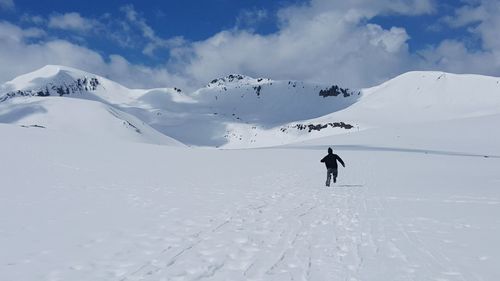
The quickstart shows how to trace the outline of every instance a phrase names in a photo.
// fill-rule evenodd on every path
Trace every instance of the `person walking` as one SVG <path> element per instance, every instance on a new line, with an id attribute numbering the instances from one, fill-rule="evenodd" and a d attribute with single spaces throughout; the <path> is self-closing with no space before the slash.
<path id="1" fill-rule="evenodd" d="M 338 169 L 337 160 L 344 167 L 346 166 L 345 165 L 343 161 L 337 154 L 333 154 L 333 150 L 329 146 L 328 151 L 328 155 L 325 156 L 320 162 L 324 162 L 327 169 L 327 173 L 326 186 L 329 187 L 330 185 L 332 175 L 333 177 L 333 182 L 336 183 L 336 181 L 338 174 Z"/>

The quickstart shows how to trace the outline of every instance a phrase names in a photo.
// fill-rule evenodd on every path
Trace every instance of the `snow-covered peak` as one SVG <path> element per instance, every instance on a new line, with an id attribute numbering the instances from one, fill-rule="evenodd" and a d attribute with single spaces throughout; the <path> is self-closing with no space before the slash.
<path id="1" fill-rule="evenodd" d="M 476 113 L 480 115 L 494 113 L 500 113 L 500 78 L 479 75 L 463 74 L 456 74 L 441 72 L 431 72 L 416 71 L 406 73 L 388 81 L 380 87 L 365 90 L 366 96 L 362 103 L 369 104 L 373 107 L 384 103 L 386 107 L 394 107 L 420 109 L 430 112 L 443 112 L 448 111 L 457 115 L 457 117 L 466 117 L 471 114 Z M 464 116 L 459 116 L 461 112 Z"/>
<path id="2" fill-rule="evenodd" d="M 45 85 L 50 82 L 55 83 L 65 83 L 79 78 L 90 77 L 102 78 L 98 76 L 84 71 L 69 67 L 57 65 L 47 65 L 35 71 L 17 77 L 9 82 L 5 83 L 3 91 L 8 91 L 32 89 Z"/>
<path id="3" fill-rule="evenodd" d="M 455 119 L 496 114 L 500 114 L 500 78 L 467 74 L 458 74 L 430 71 L 413 71 L 398 76 L 378 86 L 362 90 L 363 96 L 357 103 L 342 111 L 333 113 L 332 119 L 341 116 L 346 119 L 383 126 L 396 123 L 411 123 Z"/>
<path id="4" fill-rule="evenodd" d="M 47 65 L 37 70 L 20 76 L 0 86 L 0 102 L 19 96 L 62 96 L 75 97 L 94 100 L 112 104 L 120 104 L 134 102 L 140 96 L 146 92 L 146 90 L 132 90 L 125 87 L 118 83 L 95 74 L 69 67 L 57 65 Z"/>

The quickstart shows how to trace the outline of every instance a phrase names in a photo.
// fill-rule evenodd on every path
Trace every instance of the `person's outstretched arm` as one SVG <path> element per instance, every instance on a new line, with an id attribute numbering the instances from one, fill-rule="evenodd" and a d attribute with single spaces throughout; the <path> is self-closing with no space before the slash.
<path id="1" fill-rule="evenodd" d="M 321 162 L 325 162 L 325 159 L 328 157 L 326 156 L 319 161 Z"/>
<path id="2" fill-rule="evenodd" d="M 337 155 L 336 156 L 336 157 L 343 167 L 345 167 L 345 165 L 342 159 Z"/>

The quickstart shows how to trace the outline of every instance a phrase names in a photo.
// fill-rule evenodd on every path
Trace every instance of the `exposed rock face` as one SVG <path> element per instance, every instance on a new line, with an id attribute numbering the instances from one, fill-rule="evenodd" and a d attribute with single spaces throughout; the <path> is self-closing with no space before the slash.
<path id="1" fill-rule="evenodd" d="M 100 82 L 97 78 L 93 77 L 85 77 L 81 78 L 78 78 L 73 81 L 69 83 L 56 84 L 52 83 L 47 83 L 44 87 L 26 90 L 20 90 L 4 93 L 0 98 L 0 102 L 4 102 L 8 99 L 18 96 L 55 96 L 53 95 L 61 96 L 75 94 L 81 94 L 87 92 L 91 92 L 96 90 L 100 84 Z"/>
<path id="2" fill-rule="evenodd" d="M 284 127 L 280 128 L 281 132 L 285 132 L 290 128 L 296 129 L 301 131 L 303 130 L 307 130 L 308 132 L 317 131 L 321 131 L 322 129 L 331 128 L 342 128 L 348 130 L 354 128 L 354 126 L 353 125 L 342 122 L 328 122 L 330 123 L 320 124 L 296 124 L 290 127 Z"/>
<path id="3" fill-rule="evenodd" d="M 231 83 L 240 81 L 245 79 L 246 78 L 250 78 L 239 74 L 230 74 L 230 75 L 212 80 L 209 84 L 208 87 L 218 85 L 216 86 L 220 86 L 226 83 Z"/>
<path id="4" fill-rule="evenodd" d="M 319 95 L 323 97 L 334 96 L 342 95 L 345 97 L 349 97 L 349 96 L 357 94 L 358 95 L 361 93 L 359 92 L 355 92 L 350 90 L 346 88 L 342 88 L 336 85 L 334 85 L 329 88 L 320 90 Z"/>

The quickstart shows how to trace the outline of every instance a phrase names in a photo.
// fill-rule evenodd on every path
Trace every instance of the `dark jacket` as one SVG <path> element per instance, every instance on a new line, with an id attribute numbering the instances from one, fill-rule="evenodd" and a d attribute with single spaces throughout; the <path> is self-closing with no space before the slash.
<path id="1" fill-rule="evenodd" d="M 343 161 L 338 155 L 331 153 L 324 157 L 324 158 L 320 161 L 325 163 L 327 169 L 336 169 L 338 168 L 337 161 L 339 161 L 344 168 L 345 166 L 345 165 Z"/>

